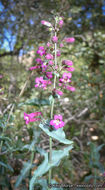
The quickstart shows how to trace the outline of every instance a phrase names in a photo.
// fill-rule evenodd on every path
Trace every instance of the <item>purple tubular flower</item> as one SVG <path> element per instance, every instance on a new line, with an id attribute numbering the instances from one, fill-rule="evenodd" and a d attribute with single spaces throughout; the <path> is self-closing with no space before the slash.
<path id="1" fill-rule="evenodd" d="M 42 24 L 49 27 L 52 27 L 52 24 L 50 22 L 43 20 L 42 19 L 41 24 Z"/>
<path id="2" fill-rule="evenodd" d="M 47 47 L 50 47 L 51 45 L 51 43 L 49 41 L 47 44 Z"/>
<path id="3" fill-rule="evenodd" d="M 66 86 L 66 89 L 73 92 L 74 91 L 76 90 L 75 87 L 71 86 Z"/>
<path id="4" fill-rule="evenodd" d="M 60 28 L 63 26 L 64 21 L 62 20 L 60 20 L 58 24 L 59 24 Z"/>
<path id="5" fill-rule="evenodd" d="M 35 80 L 35 84 L 36 82 L 35 86 L 37 89 L 37 87 L 41 88 L 46 89 L 46 86 L 52 83 L 50 82 L 52 81 L 44 80 L 43 77 L 37 77 Z"/>
<path id="6" fill-rule="evenodd" d="M 63 43 L 60 43 L 60 48 L 64 47 Z"/>
<path id="7" fill-rule="evenodd" d="M 48 54 L 44 57 L 48 60 L 53 60 L 53 55 L 52 54 Z"/>
<path id="8" fill-rule="evenodd" d="M 68 71 L 73 72 L 75 69 L 72 67 L 70 67 L 65 69 Z"/>
<path id="9" fill-rule="evenodd" d="M 0 95 L 3 95 L 4 94 L 3 89 L 0 85 Z"/>
<path id="10" fill-rule="evenodd" d="M 70 77 L 71 79 L 72 75 L 71 73 L 63 73 L 62 79 L 61 77 L 59 80 L 61 83 L 66 83 L 71 82 Z"/>
<path id="11" fill-rule="evenodd" d="M 70 60 L 64 60 L 63 59 L 62 64 L 70 66 L 74 65 L 72 64 L 74 63 Z"/>
<path id="12" fill-rule="evenodd" d="M 36 62 L 39 64 L 42 64 L 44 62 L 40 59 L 42 58 L 36 58 Z"/>
<path id="13" fill-rule="evenodd" d="M 53 61 L 51 60 L 47 63 L 49 63 L 49 65 L 53 65 Z"/>
<path id="14" fill-rule="evenodd" d="M 36 86 L 35 84 L 36 89 L 37 87 L 41 88 L 45 88 L 46 86 L 46 81 L 42 79 L 44 78 L 42 77 L 37 77 L 35 80 Z"/>
<path id="15" fill-rule="evenodd" d="M 57 51 L 57 56 L 60 56 L 61 54 L 60 50 Z"/>
<path id="16" fill-rule="evenodd" d="M 58 38 L 57 36 L 53 36 L 52 39 L 52 40 L 55 44 L 56 42 L 57 44 Z"/>
<path id="17" fill-rule="evenodd" d="M 3 78 L 3 75 L 0 75 L 0 79 Z"/>
<path id="18" fill-rule="evenodd" d="M 50 79 L 54 76 L 52 76 L 52 72 L 46 72 L 46 76 L 49 80 Z"/>
<path id="19" fill-rule="evenodd" d="M 39 66 L 32 66 L 34 67 L 30 67 L 29 70 L 31 70 L 31 71 L 36 69 L 41 67 Z"/>
<path id="20" fill-rule="evenodd" d="M 42 66 L 41 64 L 42 69 L 46 70 L 48 66 L 47 67 L 47 62 L 43 62 Z"/>
<path id="21" fill-rule="evenodd" d="M 59 90 L 55 90 L 55 93 L 61 96 L 63 95 L 63 92 Z"/>
<path id="22" fill-rule="evenodd" d="M 44 47 L 45 46 L 41 46 L 37 49 L 41 50 L 45 50 Z"/>
<path id="23" fill-rule="evenodd" d="M 70 38 L 66 38 L 63 40 L 67 43 L 73 43 L 75 40 L 76 39 L 72 37 Z"/>
<path id="24" fill-rule="evenodd" d="M 62 116 L 60 115 L 55 115 L 54 118 L 55 119 L 50 121 L 50 125 L 52 125 L 56 130 L 62 127 L 64 127 L 65 124 L 62 120 Z"/>
<path id="25" fill-rule="evenodd" d="M 40 112 L 36 112 L 28 114 L 24 112 L 24 119 L 27 125 L 28 124 L 31 122 L 37 121 L 41 119 L 40 118 L 36 118 L 34 117 L 39 116 L 43 114 Z"/>
<path id="26" fill-rule="evenodd" d="M 36 53 L 40 55 L 41 56 L 43 56 L 46 52 L 43 46 L 40 46 L 37 51 Z"/>

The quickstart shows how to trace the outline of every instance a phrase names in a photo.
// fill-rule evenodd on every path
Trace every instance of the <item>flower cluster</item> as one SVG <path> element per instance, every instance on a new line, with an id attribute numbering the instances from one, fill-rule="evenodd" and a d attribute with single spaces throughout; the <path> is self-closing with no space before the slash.
<path id="1" fill-rule="evenodd" d="M 54 34 L 51 38 L 51 40 L 47 42 L 46 47 L 42 46 L 39 46 L 37 52 L 36 50 L 36 55 L 37 57 L 35 61 L 35 65 L 31 67 L 30 66 L 30 70 L 35 70 L 39 72 L 37 73 L 41 75 L 41 76 L 36 78 L 35 81 L 35 88 L 39 88 L 48 89 L 46 88 L 54 82 L 52 82 L 55 74 L 56 76 L 58 73 L 58 81 L 56 86 L 58 87 L 55 87 L 60 89 L 55 89 L 55 93 L 61 95 L 63 94 L 62 90 L 65 89 L 69 90 L 70 91 L 75 91 L 75 87 L 71 86 L 71 80 L 70 80 L 72 76 L 71 72 L 75 71 L 74 70 L 73 63 L 71 60 L 63 60 L 61 64 L 57 65 L 55 65 L 55 56 L 57 57 L 61 56 L 62 47 L 63 48 L 65 43 L 73 43 L 75 40 L 75 38 L 71 37 L 67 37 L 60 41 L 59 37 L 56 35 L 58 34 L 57 31 L 59 31 L 62 27 L 64 23 L 64 18 L 62 17 L 56 17 L 55 20 L 56 25 L 54 27 L 50 22 L 43 20 L 42 19 L 41 24 L 48 27 Z M 56 51 L 55 49 L 55 43 L 57 47 Z M 54 91 L 54 90 L 52 87 L 52 95 Z M 43 77 L 42 75 L 43 73 Z"/>
<path id="2" fill-rule="evenodd" d="M 73 37 L 67 37 L 60 41 L 60 39 L 58 33 L 59 31 L 62 27 L 64 23 L 64 18 L 62 17 L 57 17 L 59 16 L 55 17 L 55 23 L 54 25 L 47 21 L 43 20 L 41 22 L 42 25 L 47 26 L 49 31 L 52 33 L 51 38 L 46 44 L 46 46 L 40 45 L 42 46 L 39 46 L 36 52 L 36 56 L 35 63 L 32 67 L 28 68 L 32 71 L 33 70 L 37 71 L 37 72 L 39 76 L 35 78 L 35 88 L 41 88 L 45 90 L 49 88 L 47 87 L 50 86 L 50 91 L 52 94 L 53 98 L 64 95 L 63 94 L 63 89 L 65 89 L 73 92 L 75 89 L 76 88 L 71 85 L 72 72 L 76 69 L 74 69 L 72 60 L 62 60 L 58 65 L 57 61 L 57 57 L 60 57 L 65 44 L 72 44 L 75 40 L 75 38 Z M 64 126 L 65 124 L 62 120 L 62 116 L 60 115 L 55 115 L 53 120 L 50 121 L 50 126 L 51 124 L 55 130 L 56 128 L 56 130 Z M 39 120 L 41 119 L 35 117 L 41 115 L 41 112 L 36 112 L 34 113 L 28 114 L 24 113 L 24 118 L 26 121 L 26 125 L 27 123 Z M 56 80 L 56 84 L 55 86 L 55 82 Z"/>

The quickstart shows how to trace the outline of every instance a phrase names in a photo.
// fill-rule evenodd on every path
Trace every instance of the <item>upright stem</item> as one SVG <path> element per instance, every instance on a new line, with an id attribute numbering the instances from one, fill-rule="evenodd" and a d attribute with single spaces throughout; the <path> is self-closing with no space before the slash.
<path id="1" fill-rule="evenodd" d="M 31 152 L 31 156 L 30 161 L 31 165 L 32 165 L 34 158 L 34 147 L 33 147 Z M 31 171 L 33 170 L 30 170 L 29 176 L 30 180 L 32 176 L 31 175 Z"/>
<path id="2" fill-rule="evenodd" d="M 52 137 L 50 137 L 49 140 L 49 147 L 50 149 L 49 152 L 50 150 L 49 155 L 49 164 L 53 163 L 52 162 Z M 54 98 L 53 98 L 51 106 L 51 119 L 53 119 L 54 106 L 54 102 L 55 102 Z M 55 68 L 57 65 L 57 45 L 55 42 Z M 49 172 L 49 185 L 51 182 L 51 178 L 52 170 L 50 167 Z M 53 84 L 55 90 L 56 86 L 56 72 L 54 75 L 54 86 Z M 55 32 L 55 37 L 56 35 L 56 30 Z"/>

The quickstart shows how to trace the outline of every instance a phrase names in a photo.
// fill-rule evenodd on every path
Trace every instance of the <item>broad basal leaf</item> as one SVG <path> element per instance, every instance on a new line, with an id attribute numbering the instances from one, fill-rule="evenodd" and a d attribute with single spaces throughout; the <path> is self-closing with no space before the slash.
<path id="1" fill-rule="evenodd" d="M 55 166 L 58 166 L 60 162 L 61 159 L 69 154 L 69 151 L 74 147 L 71 145 L 67 147 L 62 150 L 56 150 L 58 151 L 54 150 L 52 152 L 52 161 L 51 165 L 49 162 L 48 164 L 48 153 L 44 151 L 44 152 L 41 153 L 43 154 L 45 158 L 41 165 L 36 169 L 38 170 L 35 170 L 34 174 L 30 182 L 30 190 L 34 190 L 34 185 L 37 178 L 37 177 L 41 176 L 40 177 L 44 174 L 51 168 Z"/>
<path id="2" fill-rule="evenodd" d="M 24 163 L 24 166 L 22 170 L 21 169 L 21 173 L 17 179 L 15 186 L 17 188 L 25 177 L 26 177 L 27 173 L 29 172 L 32 167 L 32 164 L 27 162 L 28 163 Z"/>

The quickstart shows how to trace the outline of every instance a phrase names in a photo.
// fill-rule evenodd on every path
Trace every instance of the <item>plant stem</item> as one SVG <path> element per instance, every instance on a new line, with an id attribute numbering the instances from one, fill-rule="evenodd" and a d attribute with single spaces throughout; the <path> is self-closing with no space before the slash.
<path id="1" fill-rule="evenodd" d="M 96 171 L 96 167 L 94 170 L 94 185 L 96 185 L 96 179 L 97 181 L 96 177 L 97 175 Z M 96 190 L 96 188 L 94 189 Z"/>
<path id="2" fill-rule="evenodd" d="M 32 166 L 33 163 L 34 157 L 34 150 L 32 149 L 30 162 Z M 29 177 L 31 180 L 32 175 L 31 177 L 31 169 L 29 173 Z M 33 148 L 34 148 L 34 147 L 33 146 Z"/>
<path id="3" fill-rule="evenodd" d="M 49 164 L 53 163 L 52 162 L 52 137 L 50 137 L 49 140 L 49 148 L 50 146 L 49 155 Z M 51 119 L 53 119 L 54 106 L 54 102 L 55 102 L 54 98 L 53 98 L 51 106 Z M 57 45 L 55 42 L 55 68 L 57 65 Z M 51 178 L 52 170 L 50 167 L 49 172 L 49 185 L 51 182 Z M 54 79 L 54 90 L 56 87 L 56 74 L 55 72 Z M 56 35 L 56 30 L 55 32 L 55 37 Z M 55 28 L 56 28 L 56 27 L 55 26 Z"/>

